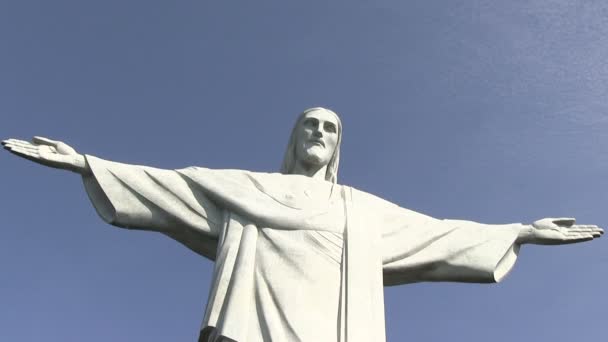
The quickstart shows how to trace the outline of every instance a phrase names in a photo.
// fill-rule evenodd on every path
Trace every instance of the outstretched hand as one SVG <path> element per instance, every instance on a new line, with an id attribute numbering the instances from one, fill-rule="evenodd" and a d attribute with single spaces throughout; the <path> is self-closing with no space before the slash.
<path id="1" fill-rule="evenodd" d="M 70 146 L 60 141 L 57 141 L 42 137 L 34 137 L 31 143 L 26 141 L 15 139 L 8 139 L 1 142 L 5 149 L 16 155 L 43 165 L 55 168 L 67 170 L 82 174 L 86 173 L 88 169 L 86 163 L 84 156 L 78 153 Z"/>
<path id="2" fill-rule="evenodd" d="M 527 243 L 545 245 L 554 245 L 576 243 L 592 240 L 599 237 L 604 233 L 603 229 L 595 225 L 575 225 L 575 218 L 545 218 L 534 222 L 531 226 L 525 226 L 518 239 L 518 243 Z"/>

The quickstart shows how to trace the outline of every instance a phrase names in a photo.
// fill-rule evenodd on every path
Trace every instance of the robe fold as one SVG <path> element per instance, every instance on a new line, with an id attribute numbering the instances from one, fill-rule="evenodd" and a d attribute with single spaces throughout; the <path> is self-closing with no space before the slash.
<path id="1" fill-rule="evenodd" d="M 330 341 L 349 342 L 385 341 L 383 287 L 425 281 L 499 282 L 514 265 L 519 247 L 515 242 L 520 224 L 490 225 L 458 220 L 440 220 L 406 209 L 354 188 L 296 175 L 258 173 L 239 170 L 213 170 L 194 167 L 177 170 L 167 170 L 110 162 L 91 156 L 86 156 L 92 174 L 83 178 L 85 188 L 98 214 L 107 222 L 118 227 L 156 231 L 167 235 L 216 263 L 199 341 Z"/>

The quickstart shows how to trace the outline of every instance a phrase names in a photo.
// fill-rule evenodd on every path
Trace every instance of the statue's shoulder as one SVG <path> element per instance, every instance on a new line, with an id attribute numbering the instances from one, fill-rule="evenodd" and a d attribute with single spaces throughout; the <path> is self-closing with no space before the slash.
<path id="1" fill-rule="evenodd" d="M 177 171 L 183 175 L 196 182 L 202 184 L 208 184 L 212 183 L 219 186 L 237 186 L 246 189 L 257 190 L 272 197 L 279 198 L 284 198 L 286 193 L 290 192 L 295 184 L 304 180 L 294 175 L 286 175 L 278 173 L 257 172 L 237 169 L 211 169 L 203 167 L 191 166 Z"/>
<path id="2" fill-rule="evenodd" d="M 366 191 L 361 190 L 350 186 L 345 186 L 351 189 L 353 201 L 356 205 L 361 206 L 366 208 L 369 213 L 375 213 L 381 215 L 391 215 L 396 214 L 401 215 L 405 213 L 413 212 L 412 211 L 397 204 L 381 197 Z"/>

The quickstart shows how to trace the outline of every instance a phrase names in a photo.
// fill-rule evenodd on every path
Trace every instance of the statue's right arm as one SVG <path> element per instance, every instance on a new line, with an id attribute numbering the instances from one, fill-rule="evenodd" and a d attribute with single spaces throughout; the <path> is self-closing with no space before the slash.
<path id="1" fill-rule="evenodd" d="M 16 155 L 46 166 L 72 171 L 81 175 L 89 197 L 98 214 L 107 222 L 118 227 L 161 232 L 177 240 L 202 255 L 211 257 L 223 220 L 223 209 L 208 198 L 206 194 L 177 171 L 117 163 L 77 153 L 73 148 L 64 143 L 36 136 L 31 142 L 13 139 L 2 141 L 4 148 Z"/>

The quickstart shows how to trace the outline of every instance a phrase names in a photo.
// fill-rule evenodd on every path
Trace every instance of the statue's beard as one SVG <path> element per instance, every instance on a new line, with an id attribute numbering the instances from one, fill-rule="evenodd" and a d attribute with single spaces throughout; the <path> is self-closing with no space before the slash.
<path id="1" fill-rule="evenodd" d="M 324 148 L 319 146 L 312 146 L 312 147 L 305 149 L 300 157 L 300 162 L 303 166 L 310 167 L 322 167 L 327 165 L 329 161 L 327 157 L 326 159 Z"/>

